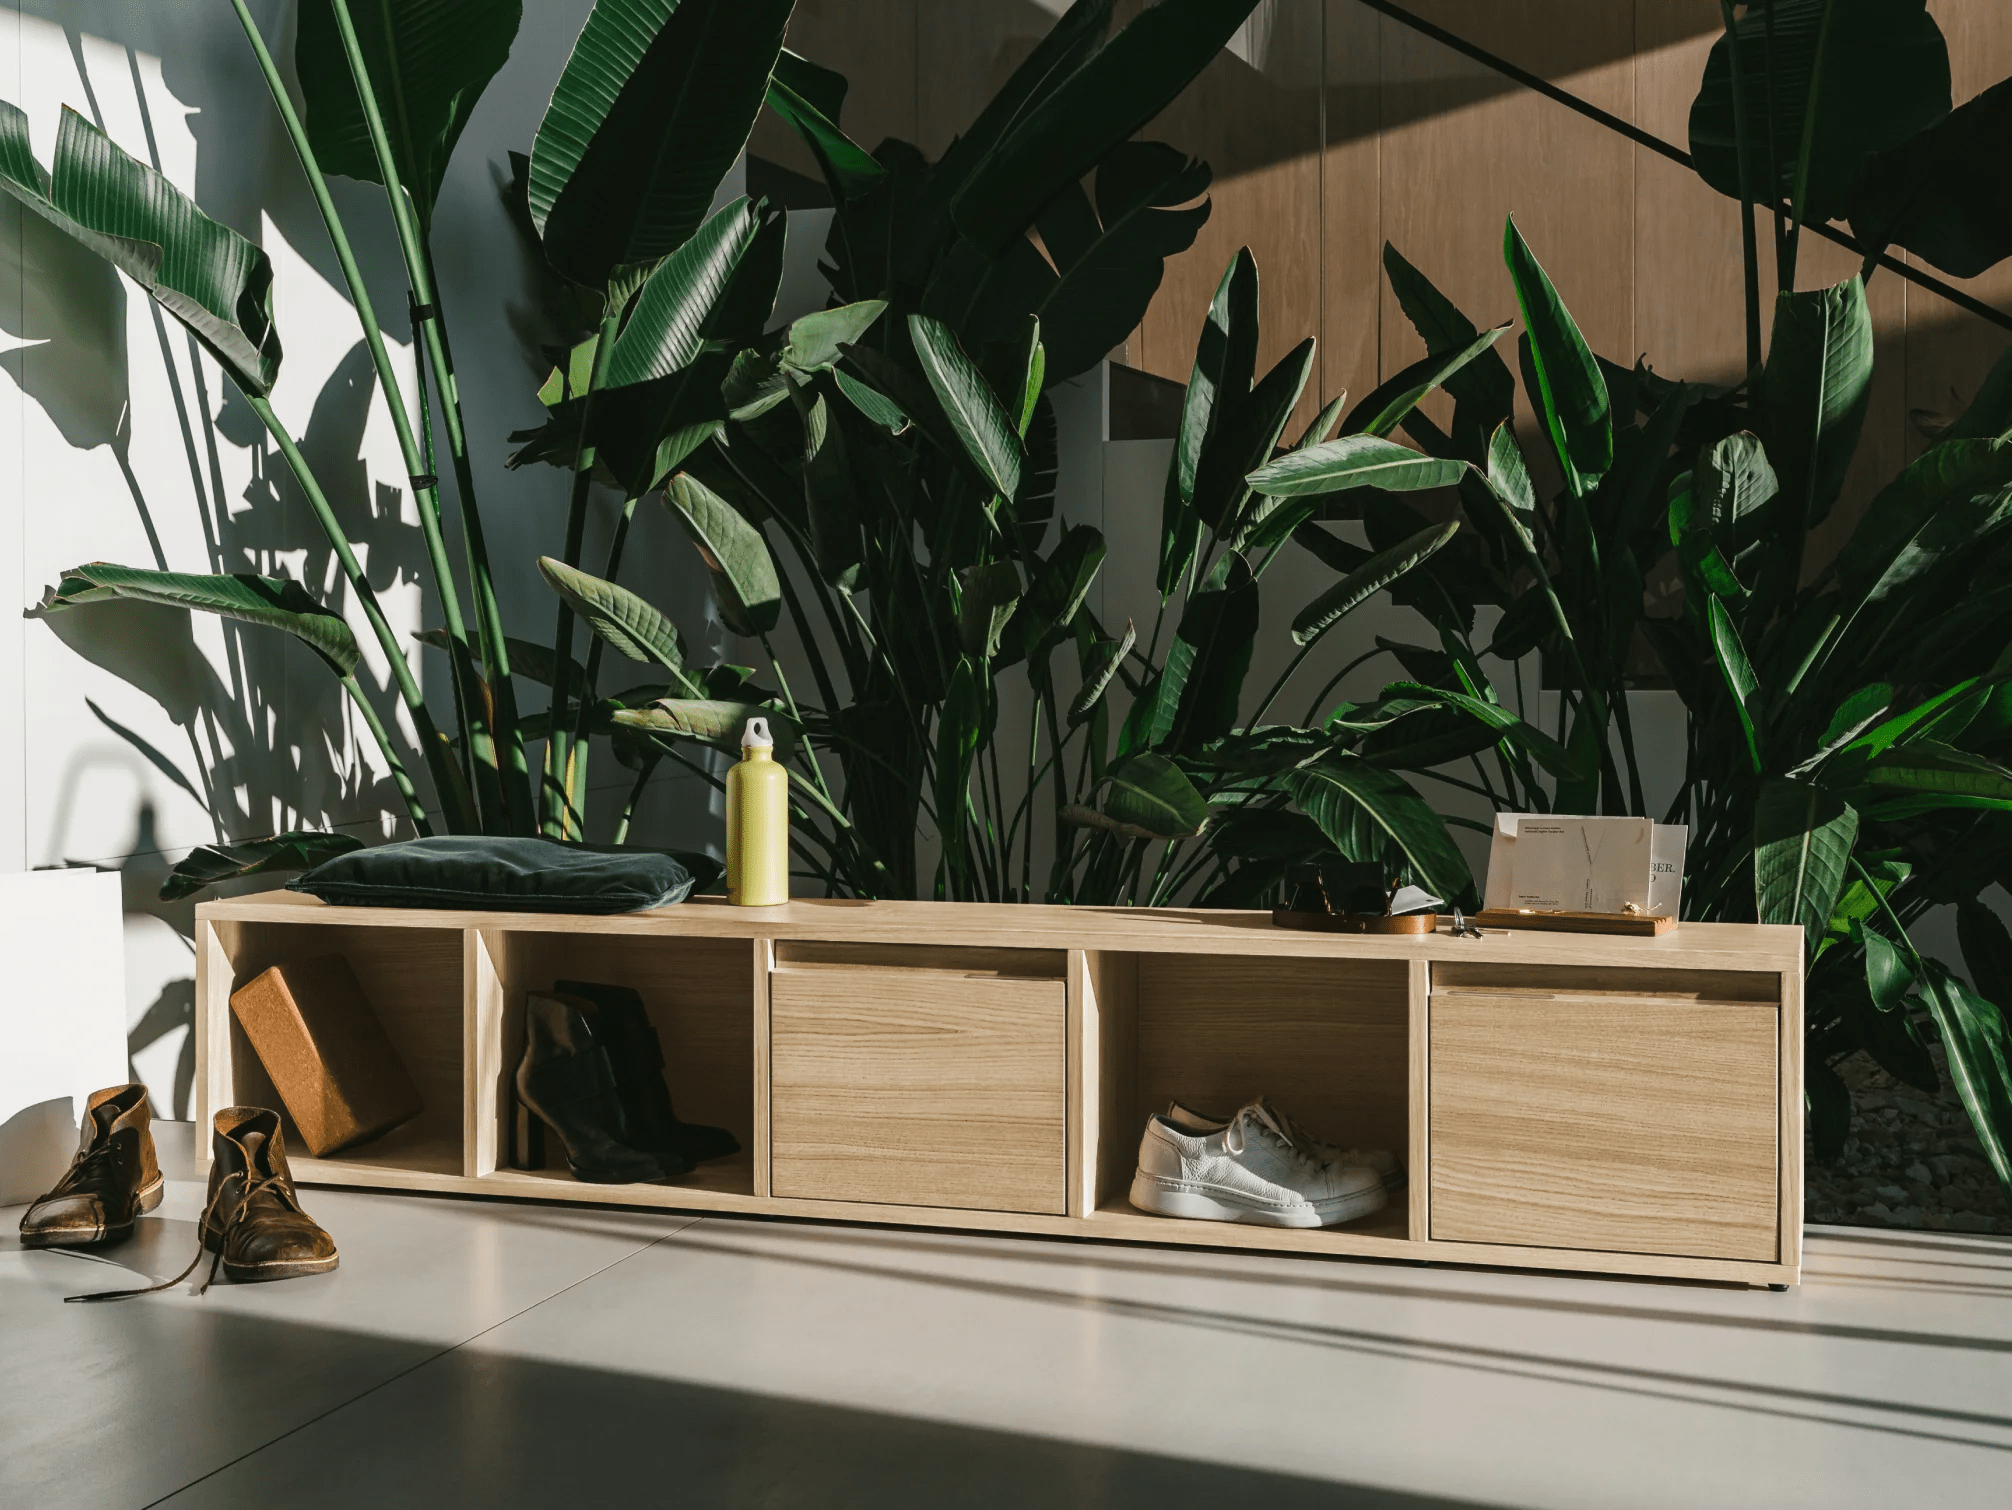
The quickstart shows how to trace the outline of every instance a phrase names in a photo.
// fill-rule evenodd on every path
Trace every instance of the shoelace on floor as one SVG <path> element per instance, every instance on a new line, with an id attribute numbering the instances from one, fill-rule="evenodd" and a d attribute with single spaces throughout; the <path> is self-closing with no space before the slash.
<path id="1" fill-rule="evenodd" d="M 180 1284 L 200 1265 L 204 1251 L 203 1234 L 228 1186 L 228 1181 L 221 1183 L 197 1225 L 197 1252 L 186 1268 L 173 1278 L 148 1287 L 66 1296 L 65 1303 L 92 1303 L 133 1297 L 168 1290 Z M 244 1217 L 253 1198 L 268 1187 L 279 1183 L 281 1175 L 271 1173 L 252 1181 L 248 1176 L 244 1192 L 231 1215 L 220 1227 L 217 1247 L 209 1274 L 197 1288 L 197 1295 L 204 1294 L 216 1277 L 231 1234 Z"/>

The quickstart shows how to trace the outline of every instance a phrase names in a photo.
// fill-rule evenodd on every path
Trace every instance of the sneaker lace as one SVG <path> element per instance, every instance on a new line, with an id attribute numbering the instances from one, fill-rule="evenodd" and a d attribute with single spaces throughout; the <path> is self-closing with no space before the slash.
<path id="1" fill-rule="evenodd" d="M 230 1187 L 230 1181 L 224 1180 L 210 1201 L 197 1225 L 197 1252 L 185 1269 L 171 1279 L 147 1287 L 65 1296 L 66 1303 L 88 1303 L 117 1300 L 168 1290 L 185 1281 L 200 1265 L 204 1251 L 203 1232 L 210 1224 Z M 214 1281 L 230 1237 L 246 1215 L 254 1198 L 269 1187 L 277 1186 L 282 1178 L 277 1172 L 253 1178 L 248 1172 L 235 1207 L 219 1227 L 217 1247 L 209 1273 L 197 1287 L 196 1294 L 203 1295 Z"/>
<path id="2" fill-rule="evenodd" d="M 1312 1152 L 1288 1117 L 1261 1098 L 1242 1108 L 1224 1129 L 1225 1149 L 1233 1155 L 1241 1155 L 1248 1146 L 1247 1127 L 1255 1127 L 1259 1135 L 1289 1152 L 1297 1166 L 1309 1169 L 1320 1167 L 1322 1162 Z"/>

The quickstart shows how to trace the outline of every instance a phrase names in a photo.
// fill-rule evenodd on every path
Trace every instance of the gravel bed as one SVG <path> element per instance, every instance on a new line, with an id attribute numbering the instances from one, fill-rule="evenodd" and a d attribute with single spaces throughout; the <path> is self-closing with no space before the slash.
<path id="1" fill-rule="evenodd" d="M 1940 1094 L 1933 1098 L 1889 1076 L 1864 1054 L 1855 1054 L 1837 1067 L 1855 1102 L 1851 1130 L 1838 1164 L 1820 1165 L 1811 1149 L 1806 1164 L 1806 1221 L 1816 1223 L 2012 1235 L 2012 1211 L 1947 1076 L 1941 1045 L 1929 1047 L 1942 1082 Z"/>

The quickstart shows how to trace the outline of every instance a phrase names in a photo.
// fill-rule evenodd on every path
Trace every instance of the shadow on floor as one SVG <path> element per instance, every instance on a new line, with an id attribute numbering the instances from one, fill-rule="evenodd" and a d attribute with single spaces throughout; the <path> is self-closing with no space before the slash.
<path id="1" fill-rule="evenodd" d="M 1270 1510 L 1483 1510 L 1477 1503 L 1253 1470 L 535 1360 L 467 1347 L 434 1358 L 256 1450 L 158 1503 L 180 1510 L 271 1503 L 308 1507 L 480 1505 L 489 1510 L 595 1504 L 796 1507 L 1018 1507 L 1057 1505 L 1103 1510 L 1189 1505 Z M 231 1318 L 222 1329 L 246 1332 L 230 1348 L 314 1354 L 317 1329 Z"/>

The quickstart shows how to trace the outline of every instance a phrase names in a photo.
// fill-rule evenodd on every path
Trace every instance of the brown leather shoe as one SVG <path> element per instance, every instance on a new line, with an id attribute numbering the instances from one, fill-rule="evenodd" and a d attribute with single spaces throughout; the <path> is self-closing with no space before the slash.
<path id="1" fill-rule="evenodd" d="M 235 1282 L 257 1282 L 330 1272 L 338 1266 L 338 1253 L 331 1236 L 301 1209 L 286 1158 L 279 1115 L 271 1109 L 233 1106 L 218 1112 L 214 1118 L 213 1161 L 201 1233 L 204 1248 L 220 1256 L 224 1273 Z"/>
<path id="2" fill-rule="evenodd" d="M 136 1217 L 159 1206 L 165 1188 L 150 1131 L 150 1108 L 144 1085 L 130 1084 L 97 1091 L 88 1098 L 78 1155 L 60 1182 L 48 1193 L 31 1204 L 19 1224 L 23 1248 L 89 1246 L 131 1237 Z"/>

